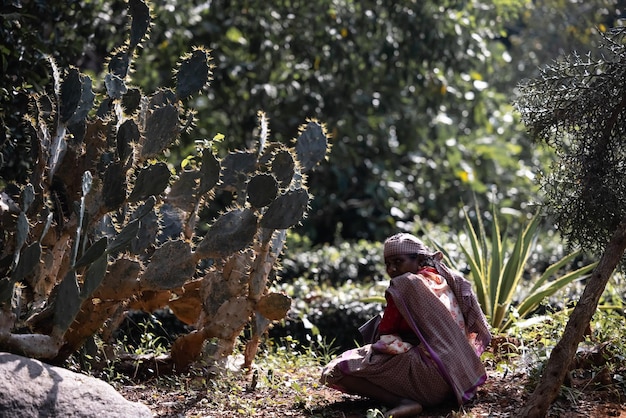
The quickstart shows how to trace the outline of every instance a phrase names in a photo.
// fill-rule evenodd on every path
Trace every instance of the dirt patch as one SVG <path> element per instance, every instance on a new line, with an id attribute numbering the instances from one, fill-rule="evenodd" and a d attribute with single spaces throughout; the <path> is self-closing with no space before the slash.
<path id="1" fill-rule="evenodd" d="M 232 373 L 222 378 L 208 379 L 197 373 L 169 378 L 159 378 L 137 385 L 122 386 L 117 388 L 127 399 L 141 402 L 150 407 L 156 417 L 199 417 L 214 418 L 237 417 L 311 417 L 338 418 L 381 417 L 386 408 L 378 403 L 356 396 L 349 396 L 323 386 L 318 383 L 320 369 L 315 366 L 277 372 L 270 368 L 264 370 L 257 368 L 255 373 Z M 520 373 L 504 373 L 494 370 L 488 370 L 489 378 L 471 402 L 460 408 L 452 404 L 425 409 L 420 416 L 425 417 L 515 417 L 528 398 L 532 387 L 527 375 Z M 598 385 L 580 378 L 570 386 L 565 386 L 549 410 L 548 417 L 570 418 L 587 417 L 615 417 L 626 418 L 626 398 L 623 387 L 619 385 Z"/>

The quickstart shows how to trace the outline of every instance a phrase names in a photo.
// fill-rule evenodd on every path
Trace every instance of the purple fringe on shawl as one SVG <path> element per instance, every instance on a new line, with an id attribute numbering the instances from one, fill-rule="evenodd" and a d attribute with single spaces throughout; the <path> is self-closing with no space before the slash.
<path id="1" fill-rule="evenodd" d="M 409 273 L 393 278 L 387 291 L 387 296 L 393 298 L 396 305 L 421 342 L 407 353 L 395 355 L 387 355 L 373 352 L 370 345 L 348 351 L 332 361 L 322 372 L 322 382 L 341 391 L 341 376 L 346 375 L 361 377 L 402 397 L 413 399 L 425 405 L 437 404 L 451 392 L 459 404 L 463 404 L 473 397 L 478 387 L 485 382 L 487 376 L 483 365 L 480 360 L 480 355 L 489 344 L 491 337 L 486 320 L 468 281 L 459 274 L 438 263 L 437 270 L 445 278 L 456 297 L 465 319 L 467 332 L 476 334 L 476 345 L 472 347 L 461 329 L 456 325 L 448 311 L 416 275 Z"/>

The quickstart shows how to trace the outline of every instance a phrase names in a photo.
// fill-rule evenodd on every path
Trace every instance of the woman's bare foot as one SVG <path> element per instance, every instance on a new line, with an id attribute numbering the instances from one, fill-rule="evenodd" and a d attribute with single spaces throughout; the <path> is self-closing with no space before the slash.
<path id="1" fill-rule="evenodd" d="M 399 404 L 399 405 L 390 410 L 385 414 L 385 418 L 397 418 L 414 416 L 419 414 L 423 411 L 422 405 L 415 401 L 407 399 L 403 399 Z"/>

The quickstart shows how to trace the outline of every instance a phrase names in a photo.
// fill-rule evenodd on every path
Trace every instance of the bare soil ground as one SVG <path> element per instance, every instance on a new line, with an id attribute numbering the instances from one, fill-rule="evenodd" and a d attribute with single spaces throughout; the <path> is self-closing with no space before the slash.
<path id="1" fill-rule="evenodd" d="M 127 399 L 144 403 L 150 407 L 156 417 L 193 417 L 214 418 L 237 417 L 318 417 L 333 418 L 382 417 L 385 407 L 372 401 L 356 396 L 349 396 L 323 386 L 318 383 L 320 368 L 315 366 L 299 367 L 285 370 L 264 369 L 257 367 L 255 373 L 232 373 L 222 378 L 208 379 L 197 373 L 168 378 L 159 378 L 139 384 L 122 386 L 117 388 Z M 488 370 L 489 378 L 472 401 L 460 408 L 452 404 L 425 409 L 420 417 L 515 417 L 528 398 L 532 387 L 529 376 L 521 373 L 503 373 L 494 369 Z M 578 378 L 571 379 L 551 407 L 548 414 L 549 418 L 615 417 L 626 418 L 626 396 L 621 382 L 606 381 L 600 382 L 597 374 L 581 372 Z"/>

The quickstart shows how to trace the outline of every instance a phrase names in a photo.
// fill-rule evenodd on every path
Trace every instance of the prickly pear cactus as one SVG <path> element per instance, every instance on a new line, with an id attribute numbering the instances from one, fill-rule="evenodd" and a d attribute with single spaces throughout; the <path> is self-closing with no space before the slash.
<path id="1" fill-rule="evenodd" d="M 34 135 L 33 150 L 37 156 L 29 185 L 21 185 L 19 195 L 0 194 L 0 220 L 3 232 L 0 269 L 0 349 L 60 363 L 81 347 L 87 339 L 119 322 L 119 315 L 129 309 L 155 310 L 166 306 L 195 330 L 177 340 L 171 348 L 171 363 L 180 371 L 196 359 L 207 339 L 217 341 L 216 359 L 229 355 L 245 325 L 249 323 L 254 335 L 246 350 L 246 363 L 250 365 L 261 337 L 271 322 L 283 318 L 291 305 L 288 297 L 268 291 L 268 282 L 282 249 L 287 231 L 304 218 L 311 198 L 306 188 L 306 173 L 326 157 L 329 147 L 326 130 L 321 123 L 310 119 L 301 128 L 292 147 L 270 141 L 267 117 L 259 112 L 260 137 L 256 148 L 232 152 L 221 159 L 214 153 L 212 139 L 198 140 L 196 152 L 177 170 L 163 157 L 191 122 L 193 113 L 186 110 L 184 101 L 208 86 L 211 76 L 210 52 L 200 47 L 183 57 L 174 73 L 175 88 L 160 90 L 148 96 L 129 84 L 131 60 L 150 27 L 150 8 L 141 0 L 129 0 L 129 43 L 111 53 L 101 92 L 94 92 L 92 79 L 73 68 L 62 70 L 50 61 L 53 78 L 52 95 L 34 96 L 30 121 Z M 232 192 L 237 200 L 207 225 L 200 217 L 201 210 L 214 206 L 213 198 L 218 191 Z"/>

